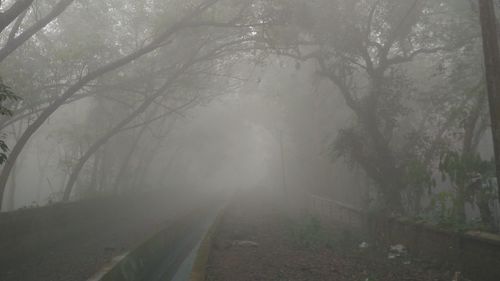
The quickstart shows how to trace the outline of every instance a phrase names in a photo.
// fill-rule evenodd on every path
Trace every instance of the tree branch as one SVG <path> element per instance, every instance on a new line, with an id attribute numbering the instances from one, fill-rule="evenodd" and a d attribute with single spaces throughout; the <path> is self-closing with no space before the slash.
<path id="1" fill-rule="evenodd" d="M 16 0 L 13 5 L 4 12 L 0 13 L 0 33 L 8 26 L 20 15 L 31 6 L 34 1 L 35 0 Z"/>
<path id="2" fill-rule="evenodd" d="M 47 15 L 39 20 L 34 24 L 19 35 L 11 38 L 10 37 L 6 44 L 0 51 L 0 63 L 14 51 L 18 48 L 28 40 L 35 34 L 46 26 L 55 19 L 62 13 L 66 10 L 68 6 L 72 4 L 75 0 L 60 0 L 54 7 Z M 13 28 L 13 31 L 19 28 L 19 26 Z M 12 34 L 10 34 L 14 36 L 17 31 Z"/>

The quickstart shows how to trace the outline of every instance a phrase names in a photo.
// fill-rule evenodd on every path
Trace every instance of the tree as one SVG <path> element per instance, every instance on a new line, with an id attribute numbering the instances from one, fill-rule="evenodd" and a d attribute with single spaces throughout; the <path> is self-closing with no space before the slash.
<path id="1" fill-rule="evenodd" d="M 0 63 L 8 57 L 13 52 L 21 46 L 38 32 L 45 27 L 63 13 L 75 0 L 62 0 L 55 4 L 50 12 L 41 18 L 36 20 L 32 25 L 21 29 L 23 22 L 28 14 L 27 9 L 35 1 L 31 0 L 29 1 L 16 1 L 12 8 L 19 6 L 16 10 L 16 14 L 15 18 L 12 16 L 7 18 L 13 18 L 12 21 L 16 18 L 16 21 L 12 27 L 4 45 L 0 50 Z M 3 24 L 0 24 L 0 33 L 6 27 L 2 28 Z M 5 22 L 9 21 L 6 17 Z M 4 22 L 1 19 L 0 17 L 0 22 Z"/>
<path id="2" fill-rule="evenodd" d="M 18 0 L 20 1 L 15 1 L 11 6 L 4 11 L 5 12 L 0 13 L 0 32 L 1 32 L 6 28 L 19 16 L 27 9 L 31 6 L 34 1 L 35 0 Z M 1 7 L 1 2 L 0 5 Z"/>
<path id="3" fill-rule="evenodd" d="M 479 8 L 481 25 L 483 41 L 483 45 L 487 87 L 492 129 L 493 140 L 496 163 L 496 175 L 498 180 L 500 177 L 500 123 L 499 119 L 500 109 L 500 49 L 498 43 L 498 36 L 496 24 L 497 20 L 495 14 L 495 7 L 492 0 L 479 0 Z M 498 198 L 500 201 L 500 184 L 498 187 Z"/>
<path id="4" fill-rule="evenodd" d="M 109 168 L 105 163 L 110 161 L 109 153 L 103 147 L 116 135 L 126 130 L 130 126 L 140 129 L 149 124 L 138 126 L 127 124 L 145 115 L 151 105 L 160 102 L 161 96 L 155 96 L 154 91 L 144 91 L 144 84 L 152 85 L 158 89 L 165 73 L 169 75 L 181 66 L 169 60 L 154 72 L 145 71 L 164 57 L 177 58 L 182 57 L 187 49 L 177 43 L 197 33 L 196 42 L 205 42 L 207 46 L 219 46 L 224 48 L 213 54 L 215 60 L 227 56 L 237 59 L 236 53 L 250 50 L 248 35 L 252 35 L 259 26 L 266 25 L 265 21 L 257 20 L 249 0 L 233 1 L 224 1 L 226 5 L 215 5 L 223 0 L 179 1 L 136 1 L 116 0 L 101 2 L 84 2 L 73 5 L 71 0 L 61 0 L 52 6 L 42 1 L 32 2 L 43 17 L 34 17 L 32 9 L 25 9 L 10 26 L 10 32 L 1 37 L 0 60 L 4 69 L 8 70 L 8 80 L 18 92 L 22 93 L 24 100 L 13 109 L 13 119 L 0 119 L 0 128 L 9 129 L 14 125 L 24 124 L 0 176 L 0 199 L 3 195 L 10 173 L 18 157 L 34 134 L 58 109 L 67 104 L 97 96 L 129 106 L 125 114 L 115 114 L 118 122 L 112 124 L 111 131 L 101 131 L 102 135 L 91 134 L 95 143 L 86 149 L 90 151 L 80 156 L 80 151 L 72 151 L 79 159 L 70 176 L 67 194 L 71 194 L 72 187 L 87 160 L 97 151 L 101 156 L 94 159 L 93 182 L 96 182 L 97 165 Z M 184 42 L 188 46 L 196 46 L 195 42 Z M 121 129 L 112 129 L 122 123 Z M 125 10 L 114 8 L 122 5 Z M 229 37 L 237 40 L 228 42 Z M 50 28 L 42 28 L 50 23 Z M 166 116 L 166 112 L 159 115 Z M 145 77 L 149 72 L 151 76 Z"/>
<path id="5" fill-rule="evenodd" d="M 79 160 L 72 172 L 66 186 L 63 200 L 69 200 L 74 185 L 83 166 L 95 152 L 111 138 L 122 131 L 124 127 L 129 124 L 148 109 L 157 99 L 171 92 L 170 89 L 179 78 L 184 75 L 187 70 L 200 63 L 219 58 L 224 54 L 228 55 L 234 52 L 231 46 L 241 46 L 243 43 L 252 41 L 252 36 L 246 33 L 241 34 L 237 34 L 235 39 L 229 40 L 227 39 L 222 41 L 223 43 L 213 46 L 202 41 L 201 46 L 197 46 L 187 56 L 184 61 L 177 61 L 173 64 L 178 66 L 173 68 L 172 73 L 169 73 L 165 82 L 161 86 L 148 96 L 144 100 L 141 104 L 103 136 L 96 141 Z M 176 109 L 168 110 L 167 115 L 192 104 L 193 99 L 180 106 Z"/>
<path id="6" fill-rule="evenodd" d="M 65 88 L 62 94 L 47 106 L 36 119 L 22 134 L 11 151 L 0 176 L 0 202 L 3 202 L 3 197 L 10 173 L 19 155 L 35 132 L 39 129 L 52 114 L 69 100 L 77 93 L 89 83 L 108 73 L 120 68 L 168 44 L 168 40 L 177 33 L 187 28 L 195 27 L 199 24 L 194 24 L 193 19 L 196 19 L 205 11 L 219 1 L 215 0 L 207 0 L 196 6 L 182 18 L 177 22 L 162 30 L 157 36 L 148 43 L 127 55 L 121 57 L 103 65 L 84 75 L 74 83 Z"/>
<path id="7" fill-rule="evenodd" d="M 287 36 L 273 37 L 275 33 L 284 34 L 278 29 L 269 31 L 269 45 L 277 50 L 277 54 L 283 54 L 303 60 L 312 59 L 317 62 L 320 74 L 330 80 L 336 87 L 355 116 L 356 121 L 354 125 L 341 131 L 332 147 L 334 156 L 345 156 L 361 167 L 374 182 L 385 200 L 387 209 L 398 212 L 404 212 L 401 194 L 408 186 L 407 175 L 411 162 L 417 161 L 418 146 L 410 151 L 405 143 L 410 140 L 405 136 L 412 128 L 404 128 L 400 122 L 408 116 L 410 111 L 409 103 L 415 91 L 406 66 L 417 58 L 434 55 L 460 47 L 460 38 L 449 32 L 453 17 L 451 13 L 446 16 L 434 16 L 439 11 L 447 12 L 448 6 L 428 1 L 411 0 L 403 1 L 312 1 L 302 5 L 288 6 L 292 12 L 286 9 L 281 10 L 294 15 L 291 25 L 298 26 L 298 30 L 285 29 Z M 316 14 L 316 20 L 311 16 Z"/>
<path id="8" fill-rule="evenodd" d="M 18 101 L 20 99 L 12 90 L 9 86 L 5 85 L 0 76 L 0 115 L 3 116 L 8 116 L 8 117 L 12 116 L 12 112 L 8 106 L 9 103 Z M 7 158 L 8 147 L 3 138 L 6 136 L 1 136 L 0 141 L 0 165 L 6 162 Z"/>

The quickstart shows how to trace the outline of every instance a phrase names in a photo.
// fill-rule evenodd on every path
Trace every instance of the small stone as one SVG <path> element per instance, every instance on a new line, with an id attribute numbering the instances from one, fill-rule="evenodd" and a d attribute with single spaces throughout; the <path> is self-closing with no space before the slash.
<path id="1" fill-rule="evenodd" d="M 260 245 L 257 242 L 244 240 L 245 241 L 234 241 L 232 242 L 232 246 L 245 247 L 257 247 Z"/>
<path id="2" fill-rule="evenodd" d="M 369 244 L 366 242 L 362 242 L 359 246 L 360 249 L 365 249 L 369 247 Z"/>

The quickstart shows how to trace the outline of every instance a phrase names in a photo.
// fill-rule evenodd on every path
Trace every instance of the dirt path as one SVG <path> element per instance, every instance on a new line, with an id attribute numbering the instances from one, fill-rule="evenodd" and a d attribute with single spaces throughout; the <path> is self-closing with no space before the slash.
<path id="1" fill-rule="evenodd" d="M 282 213 L 272 207 L 272 203 L 263 196 L 253 193 L 240 196 L 226 209 L 213 242 L 213 249 L 210 255 L 208 270 L 208 281 L 240 281 L 281 280 L 296 281 L 303 280 L 368 281 L 452 281 L 452 274 L 430 265 L 402 259 L 390 260 L 386 256 L 378 256 L 362 252 L 359 248 L 359 242 L 349 233 L 328 233 L 322 229 L 320 225 L 310 218 L 296 219 L 290 219 Z"/>

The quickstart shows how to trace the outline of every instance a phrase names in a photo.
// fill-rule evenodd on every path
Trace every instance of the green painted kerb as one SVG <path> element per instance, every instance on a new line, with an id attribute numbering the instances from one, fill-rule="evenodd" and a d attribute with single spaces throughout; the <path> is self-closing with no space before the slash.
<path id="1" fill-rule="evenodd" d="M 202 281 L 206 280 L 206 270 L 208 262 L 210 251 L 212 247 L 212 242 L 215 235 L 217 229 L 220 223 L 224 210 L 221 210 L 214 221 L 214 222 L 209 229 L 203 239 L 198 250 L 193 266 L 190 278 L 190 281 Z"/>

